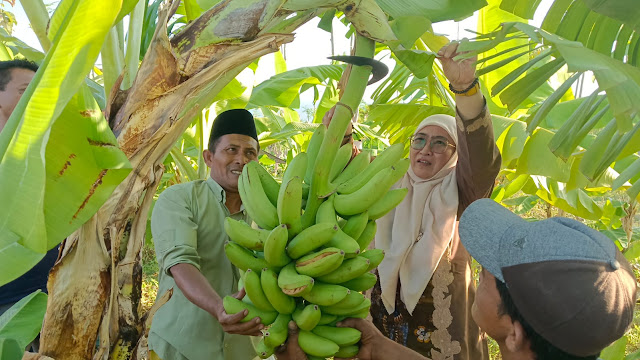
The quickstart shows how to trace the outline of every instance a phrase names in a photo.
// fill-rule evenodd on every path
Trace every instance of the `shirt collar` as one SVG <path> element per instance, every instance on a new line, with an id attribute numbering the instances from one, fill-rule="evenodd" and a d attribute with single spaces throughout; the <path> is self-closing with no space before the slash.
<path id="1" fill-rule="evenodd" d="M 218 201 L 224 204 L 226 201 L 226 194 L 223 188 L 214 180 L 210 177 L 208 177 L 206 181 L 209 187 L 216 197 Z"/>

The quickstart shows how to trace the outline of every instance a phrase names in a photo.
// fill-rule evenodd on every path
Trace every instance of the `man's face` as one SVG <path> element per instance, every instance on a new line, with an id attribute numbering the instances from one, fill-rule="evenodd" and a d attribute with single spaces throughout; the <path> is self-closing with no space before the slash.
<path id="1" fill-rule="evenodd" d="M 213 179 L 227 192 L 238 192 L 238 180 L 244 166 L 250 161 L 257 160 L 258 150 L 258 144 L 256 140 L 249 136 L 238 134 L 228 134 L 220 137 L 214 151 L 208 150 L 203 151 L 205 162 L 211 169 L 210 174 Z"/>
<path id="2" fill-rule="evenodd" d="M 438 173 L 446 164 L 455 152 L 455 147 L 446 145 L 446 149 L 441 153 L 434 152 L 431 145 L 435 139 L 438 143 L 445 142 L 449 144 L 454 144 L 453 140 L 447 132 L 441 127 L 434 125 L 428 125 L 418 131 L 414 137 L 414 141 L 417 139 L 424 139 L 426 142 L 422 149 L 416 149 L 411 146 L 410 153 L 411 168 L 417 176 L 423 179 L 429 179 Z"/>
<path id="3" fill-rule="evenodd" d="M 28 69 L 16 68 L 10 70 L 11 72 L 11 79 L 5 87 L 4 91 L 0 91 L 0 132 L 2 130 L 25 90 L 35 75 L 35 72 Z"/>
<path id="4" fill-rule="evenodd" d="M 504 340 L 509 332 L 512 323 L 511 318 L 507 315 L 501 315 L 500 308 L 502 302 L 496 284 L 496 279 L 491 273 L 483 268 L 479 277 L 479 281 L 474 302 L 472 306 L 472 316 L 477 325 L 491 337 L 498 341 Z"/>

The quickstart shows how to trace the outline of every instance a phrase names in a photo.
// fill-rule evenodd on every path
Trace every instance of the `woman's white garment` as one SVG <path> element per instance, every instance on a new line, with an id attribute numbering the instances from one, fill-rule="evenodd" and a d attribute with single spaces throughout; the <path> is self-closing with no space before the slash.
<path id="1" fill-rule="evenodd" d="M 385 251 L 385 257 L 378 268 L 384 305 L 390 315 L 395 309 L 395 300 L 398 279 L 401 284 L 401 299 L 411 315 L 415 308 L 445 251 L 451 242 L 453 237 L 458 209 L 458 189 L 456 179 L 456 167 L 458 156 L 457 151 L 439 172 L 430 179 L 419 178 L 411 168 L 399 182 L 395 184 L 394 188 L 408 187 L 408 193 L 402 203 L 391 212 L 377 221 L 378 230 L 375 239 L 375 247 Z M 456 122 L 455 118 L 448 115 L 433 115 L 422 121 L 414 134 L 428 125 L 435 125 L 444 129 L 458 145 Z"/>

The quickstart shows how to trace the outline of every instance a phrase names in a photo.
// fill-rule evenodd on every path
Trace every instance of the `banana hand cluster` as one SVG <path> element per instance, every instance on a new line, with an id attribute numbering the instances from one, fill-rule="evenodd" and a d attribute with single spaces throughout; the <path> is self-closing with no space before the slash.
<path id="1" fill-rule="evenodd" d="M 243 280 L 247 296 L 241 300 L 226 296 L 223 303 L 227 313 L 236 313 L 248 309 L 250 313 L 242 321 L 248 321 L 257 315 L 266 326 L 263 338 L 257 346 L 258 355 L 263 358 L 271 356 L 276 348 L 287 341 L 289 321 L 294 320 L 300 329 L 298 345 L 312 358 L 351 357 L 357 354 L 361 334 L 357 329 L 335 327 L 336 323 L 347 317 L 366 318 L 371 302 L 361 294 L 375 285 L 377 278 L 371 271 L 385 258 L 382 250 L 367 250 L 376 233 L 376 220 L 389 212 L 402 202 L 407 193 L 406 189 L 390 189 L 406 172 L 409 166 L 409 159 L 402 159 L 403 145 L 393 145 L 371 162 L 369 153 L 363 152 L 350 161 L 351 145 L 346 145 L 339 149 L 333 163 L 327 169 L 316 169 L 316 160 L 327 130 L 321 125 L 313 136 L 307 152 L 296 155 L 287 167 L 280 184 L 257 162 L 250 162 L 244 167 L 238 186 L 245 209 L 259 228 L 228 218 L 223 225 L 231 241 L 224 246 L 227 257 L 234 265 L 244 271 Z M 323 174 L 328 185 L 321 188 L 312 186 L 312 180 L 318 173 Z M 305 204 L 316 203 L 311 221 L 303 221 Z"/>

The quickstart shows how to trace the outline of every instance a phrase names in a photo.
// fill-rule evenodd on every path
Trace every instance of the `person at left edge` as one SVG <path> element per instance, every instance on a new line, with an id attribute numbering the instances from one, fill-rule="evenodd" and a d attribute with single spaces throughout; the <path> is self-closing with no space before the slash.
<path id="1" fill-rule="evenodd" d="M 245 109 L 233 109 L 221 113 L 214 121 L 207 150 L 202 153 L 206 163 L 211 169 L 209 178 L 171 186 L 160 195 L 152 212 L 151 227 L 158 263 L 160 268 L 158 298 L 173 287 L 172 298 L 158 310 L 153 319 L 148 341 L 151 358 L 170 360 L 252 359 L 256 356 L 248 335 L 259 336 L 263 327 L 257 317 L 246 323 L 239 322 L 246 316 L 246 311 L 231 316 L 225 312 L 222 303 L 223 296 L 231 295 L 240 299 L 245 295 L 244 290 L 238 291 L 239 270 L 230 263 L 224 252 L 224 245 L 229 239 L 224 230 L 224 219 L 229 216 L 237 220 L 250 221 L 242 205 L 238 190 L 238 180 L 244 166 L 249 162 L 257 159 L 259 147 L 253 116 Z"/>

